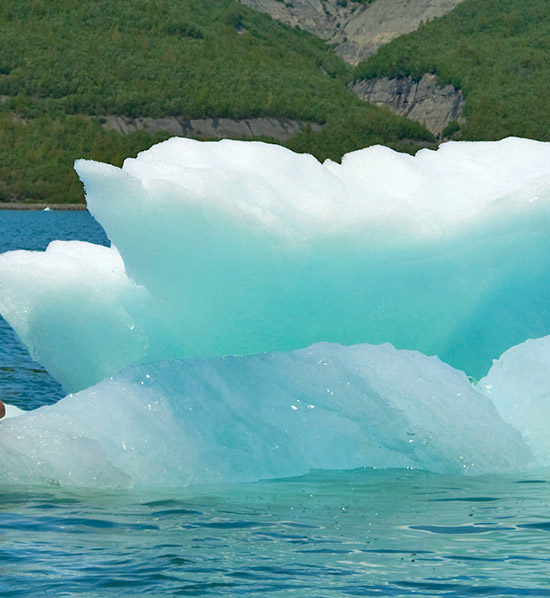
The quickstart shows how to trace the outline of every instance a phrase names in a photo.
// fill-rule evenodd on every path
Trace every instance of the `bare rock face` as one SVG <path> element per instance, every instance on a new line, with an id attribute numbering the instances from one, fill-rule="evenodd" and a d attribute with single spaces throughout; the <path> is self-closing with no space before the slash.
<path id="1" fill-rule="evenodd" d="M 383 45 L 402 35 L 416 30 L 421 23 L 445 15 L 463 0 L 374 0 L 371 4 L 365 5 L 361 11 L 357 10 L 340 27 L 334 40 L 339 44 L 336 53 L 349 63 L 356 64 L 374 54 Z"/>
<path id="2" fill-rule="evenodd" d="M 421 22 L 445 15 L 463 0 L 374 0 L 370 3 L 363 4 L 354 0 L 294 0 L 290 1 L 272 0 L 239 0 L 244 4 L 254 9 L 268 14 L 273 18 L 293 27 L 297 26 L 308 31 L 329 42 L 337 44 L 336 53 L 349 63 L 356 64 L 372 55 L 382 46 L 395 38 L 415 30 Z"/>
<path id="3" fill-rule="evenodd" d="M 141 117 L 133 119 L 122 116 L 110 115 L 105 118 L 104 127 L 125 134 L 135 130 L 142 129 L 151 132 L 167 132 L 175 136 L 194 137 L 210 139 L 232 138 L 253 138 L 262 137 L 271 138 L 284 142 L 308 124 L 314 131 L 320 131 L 322 127 L 316 123 L 308 123 L 304 121 L 267 117 L 243 119 L 216 118 L 196 119 L 187 119 L 172 117 L 159 118 Z"/>
<path id="4" fill-rule="evenodd" d="M 417 82 L 412 77 L 392 78 L 380 78 L 358 81 L 349 86 L 361 98 L 376 105 L 389 108 L 395 113 L 423 123 L 434 135 L 439 136 L 447 124 L 451 121 L 461 119 L 464 106 L 464 99 L 460 90 L 449 84 L 442 88 L 437 85 L 435 74 L 426 74 Z"/>
<path id="5" fill-rule="evenodd" d="M 272 0 L 239 0 L 244 4 L 258 11 L 266 13 L 273 18 L 293 27 L 299 27 L 325 40 L 332 40 L 338 27 L 350 16 L 353 8 L 359 6 L 356 2 L 350 2 L 344 7 L 335 0 L 294 0 L 290 1 Z"/>

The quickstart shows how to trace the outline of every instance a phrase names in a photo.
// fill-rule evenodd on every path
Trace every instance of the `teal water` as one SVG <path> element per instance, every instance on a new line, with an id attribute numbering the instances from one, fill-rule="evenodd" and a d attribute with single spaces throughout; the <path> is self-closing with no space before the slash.
<path id="1" fill-rule="evenodd" d="M 402 471 L 323 472 L 296 479 L 175 492 L 98 494 L 46 489 L 11 489 L 3 492 L 0 507 L 0 548 L 1 568 L 0 593 L 4 596 L 33 595 L 128 596 L 138 594 L 153 595 L 236 596 L 240 595 L 321 596 L 543 596 L 550 595 L 550 487 L 547 479 L 497 478 L 461 478 Z"/>
<path id="2" fill-rule="evenodd" d="M 163 595 L 228 596 L 273 594 L 283 596 L 550 596 L 550 474 L 473 477 L 446 476 L 406 470 L 318 472 L 300 478 L 180 490 L 108 492 L 63 489 L 56 487 L 0 487 L 0 596 L 98 596 Z M 42 249 L 53 239 L 78 239 L 106 243 L 103 233 L 87 213 L 0 212 L 0 251 L 22 248 Z M 27 409 L 57 401 L 64 393 L 40 366 L 32 361 L 6 324 L 0 322 L 0 397 Z"/>

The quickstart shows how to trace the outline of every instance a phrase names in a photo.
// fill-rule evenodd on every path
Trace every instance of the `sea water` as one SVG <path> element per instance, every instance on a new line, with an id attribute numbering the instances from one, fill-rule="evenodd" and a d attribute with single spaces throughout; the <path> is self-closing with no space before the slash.
<path id="1" fill-rule="evenodd" d="M 338 596 L 550 596 L 549 488 L 548 479 L 514 477 L 462 478 L 406 471 L 356 471 L 352 472 L 318 472 L 300 478 L 250 484 L 172 491 L 107 493 L 41 488 L 9 488 L 2 492 L 0 519 L 2 573 L 0 588 L 2 595 L 170 596 L 177 595 L 213 596 L 264 595 L 333 597 Z"/>
<path id="2" fill-rule="evenodd" d="M 431 474 L 416 470 L 390 470 L 360 469 L 346 472 L 320 471 L 296 478 L 236 484 L 211 485 L 175 490 L 138 490 L 108 491 L 62 488 L 50 484 L 42 487 L 3 486 L 0 490 L 0 593 L 4 596 L 49 595 L 244 595 L 319 596 L 529 596 L 550 596 L 550 475 L 544 470 L 527 474 L 467 477 Z M 106 244 L 102 230 L 86 212 L 0 212 L 0 249 L 43 249 L 52 239 L 77 239 Z M 57 401 L 65 394 L 41 366 L 32 361 L 11 330 L 2 322 L 0 396 L 26 410 Z"/>

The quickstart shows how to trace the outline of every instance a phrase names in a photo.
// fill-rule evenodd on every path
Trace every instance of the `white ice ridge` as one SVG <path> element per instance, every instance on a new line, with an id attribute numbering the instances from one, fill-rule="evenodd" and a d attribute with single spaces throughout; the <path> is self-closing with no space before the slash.
<path id="1" fill-rule="evenodd" d="M 91 388 L 47 406 L 0 423 L 0 483 L 49 484 L 97 487 L 125 487 L 138 486 L 179 487 L 194 484 L 247 481 L 304 474 L 312 469 L 393 468 L 419 468 L 435 472 L 462 473 L 512 472 L 527 468 L 535 462 L 518 432 L 500 418 L 492 402 L 474 388 L 465 375 L 436 359 L 413 351 L 398 351 L 390 345 L 345 347 L 323 343 L 293 352 L 163 362 L 134 366 Z"/>
<path id="2" fill-rule="evenodd" d="M 74 166 L 85 185 L 89 208 L 110 234 L 120 226 L 120 217 L 126 214 L 110 206 L 114 199 L 124 210 L 134 201 L 153 210 L 169 212 L 195 208 L 205 220 L 225 212 L 237 222 L 252 222 L 271 234 L 276 231 L 295 240 L 342 232 L 348 234 L 353 231 L 372 232 L 380 225 L 396 227 L 401 234 L 440 234 L 464 220 L 475 218 L 491 204 L 506 199 L 523 202 L 536 200 L 538 193 L 550 194 L 550 144 L 520 138 L 508 138 L 498 142 L 449 142 L 441 145 L 437 151 L 422 149 L 414 156 L 398 153 L 380 144 L 344 155 L 341 165 L 330 160 L 321 163 L 309 154 L 297 154 L 285 148 L 271 144 L 225 140 L 217 142 L 201 142 L 189 139 L 173 138 L 123 162 L 122 169 L 86 160 L 78 160 Z"/>
<path id="3" fill-rule="evenodd" d="M 46 252 L 13 252 L 0 256 L 0 311 L 31 352 L 70 391 L 80 390 L 136 362 L 297 349 L 323 340 L 345 344 L 391 342 L 396 346 L 432 354 L 478 378 L 486 373 L 493 358 L 529 337 L 544 336 L 550 329 L 550 143 L 511 138 L 496 142 L 444 143 L 437 151 L 421 150 L 414 157 L 377 146 L 345 155 L 341 165 L 263 143 L 230 141 L 204 142 L 178 138 L 160 144 L 124 163 L 123 169 L 90 161 L 77 161 L 76 168 L 85 185 L 88 207 L 113 242 L 111 250 L 79 242 L 53 243 Z"/>

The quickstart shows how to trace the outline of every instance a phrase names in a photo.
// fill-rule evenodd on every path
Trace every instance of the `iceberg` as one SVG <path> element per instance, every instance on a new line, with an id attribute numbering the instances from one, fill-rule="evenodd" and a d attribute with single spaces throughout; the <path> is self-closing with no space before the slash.
<path id="1" fill-rule="evenodd" d="M 312 469 L 406 467 L 449 473 L 505 472 L 550 465 L 545 369 L 550 344 L 550 204 L 550 143 L 511 138 L 496 142 L 453 142 L 409 156 L 378 146 L 347 154 L 339 164 L 258 142 L 169 140 L 125 161 L 122 168 L 81 159 L 74 165 L 85 187 L 88 208 L 107 233 L 112 246 L 55 241 L 43 252 L 15 251 L 0 255 L 0 311 L 39 362 L 72 394 L 52 405 L 0 421 L 0 483 L 38 483 L 102 487 L 178 486 L 299 475 Z M 482 380 L 473 385 L 465 373 Z"/>
<path id="2" fill-rule="evenodd" d="M 323 343 L 293 352 L 160 362 L 131 366 L 115 377 L 58 402 L 0 423 L 0 483 L 35 483 L 103 487 L 173 487 L 210 483 L 249 481 L 305 474 L 314 469 L 413 468 L 450 473 L 516 472 L 535 462 L 518 431 L 501 419 L 491 401 L 473 388 L 466 376 L 437 359 L 414 351 L 397 350 L 389 344 L 346 347 Z"/>
<path id="3" fill-rule="evenodd" d="M 55 243 L 44 252 L 12 252 L 0 256 L 0 311 L 35 357 L 71 392 L 81 390 L 132 364 L 171 359 L 293 350 L 323 341 L 346 344 L 390 342 L 398 348 L 418 350 L 441 359 L 477 378 L 486 374 L 494 358 L 527 338 L 544 336 L 550 329 L 550 234 L 550 143 L 511 138 L 496 142 L 448 142 L 435 151 L 423 149 L 413 157 L 377 145 L 346 155 L 340 165 L 264 143 L 231 141 L 203 142 L 175 137 L 125 161 L 122 168 L 80 159 L 74 165 L 85 186 L 88 207 L 113 242 L 110 250 L 78 242 Z"/>
<path id="4" fill-rule="evenodd" d="M 539 464 L 546 467 L 550 466 L 550 380 L 548 374 L 550 362 L 550 335 L 537 339 L 531 339 L 511 348 L 496 360 L 485 378 L 479 381 L 477 388 L 492 400 L 503 420 L 510 423 L 521 432 L 523 438 L 534 454 Z"/>

